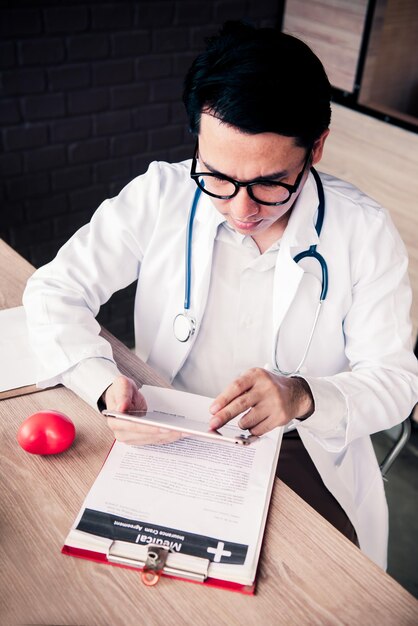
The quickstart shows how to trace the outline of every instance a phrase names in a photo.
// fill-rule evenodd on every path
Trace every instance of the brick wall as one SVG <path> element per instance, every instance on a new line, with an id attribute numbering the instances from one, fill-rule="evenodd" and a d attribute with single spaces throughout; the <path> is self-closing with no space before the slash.
<path id="1" fill-rule="evenodd" d="M 30 2 L 16 1 L 2 4 L 0 19 L 0 66 L 2 70 L 0 112 L 1 137 L 0 236 L 37 267 L 51 260 L 61 245 L 82 225 L 87 222 L 101 201 L 118 193 L 127 182 L 144 171 L 151 160 L 179 160 L 191 157 L 191 144 L 181 98 L 183 76 L 191 61 L 203 47 L 205 37 L 214 33 L 226 19 L 246 18 L 259 25 L 275 25 L 278 0 L 217 1 L 199 0 L 116 2 Z M 133 285 L 113 296 L 101 310 L 98 320 L 129 345 L 133 344 L 132 311 L 134 289 Z"/>

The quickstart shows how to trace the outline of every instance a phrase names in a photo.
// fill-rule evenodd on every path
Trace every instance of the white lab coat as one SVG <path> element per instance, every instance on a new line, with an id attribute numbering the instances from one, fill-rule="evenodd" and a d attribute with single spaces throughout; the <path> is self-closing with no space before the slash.
<path id="1" fill-rule="evenodd" d="M 386 567 L 388 516 L 383 484 L 369 435 L 399 423 L 407 416 L 417 398 L 417 364 L 411 348 L 411 328 L 408 316 L 411 300 L 405 249 L 386 211 L 349 184 L 321 174 L 326 196 L 325 219 L 319 241 L 314 227 L 318 203 L 316 186 L 311 173 L 293 210 L 282 240 L 276 263 L 273 316 L 280 329 L 278 360 L 283 371 L 296 367 L 294 354 L 302 354 L 320 289 L 320 266 L 311 260 L 296 264 L 292 257 L 315 243 L 328 264 L 329 289 L 306 363 L 300 372 L 311 386 L 315 401 L 315 412 L 310 418 L 295 425 L 327 488 L 336 497 L 354 525 L 362 550 L 380 566 Z M 172 381 L 186 359 L 203 319 L 210 280 L 212 251 L 218 225 L 222 219 L 207 195 L 201 195 L 194 224 L 192 250 L 192 311 L 197 321 L 196 335 L 188 343 L 180 343 L 173 335 L 173 318 L 183 310 L 185 237 L 187 218 L 196 187 L 189 177 L 190 162 L 177 164 L 153 163 L 146 174 L 135 179 L 116 197 L 103 203 L 90 221 L 61 250 L 56 259 L 36 272 L 29 282 L 24 297 L 32 343 L 43 364 L 42 384 L 54 384 L 57 376 L 85 358 L 113 359 L 109 345 L 98 336 L 99 328 L 94 318 L 100 307 L 117 290 L 133 282 L 139 276 L 135 307 L 136 348 L 138 355 Z"/>

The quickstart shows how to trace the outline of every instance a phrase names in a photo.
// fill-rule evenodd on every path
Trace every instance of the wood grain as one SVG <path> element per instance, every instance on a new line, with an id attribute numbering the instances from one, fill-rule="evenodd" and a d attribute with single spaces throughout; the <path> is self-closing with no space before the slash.
<path id="1" fill-rule="evenodd" d="M 0 392 L 0 400 L 19 396 L 34 393 L 41 391 L 34 385 L 28 385 L 30 386 L 25 386 Z"/>
<path id="2" fill-rule="evenodd" d="M 23 289 L 28 279 L 34 271 L 34 267 L 19 255 L 0 238 L 0 309 L 10 308 L 20 306 L 22 302 Z"/>
<path id="3" fill-rule="evenodd" d="M 416 91 L 418 80 L 418 4 L 416 0 L 378 0 L 376 4 L 359 97 L 359 102 L 392 115 L 397 115 L 416 124 L 418 120 L 418 97 Z"/>
<path id="4" fill-rule="evenodd" d="M 155 588 L 144 587 L 137 572 L 60 555 L 61 547 L 88 490 L 96 477 L 112 443 L 112 437 L 102 416 L 65 388 L 60 387 L 0 401 L 0 433 L 2 444 L 0 460 L 0 512 L 2 559 L 0 571 L 0 621 L 1 625 L 38 624 L 101 626 L 217 624 L 231 626 L 293 624 L 303 625 L 346 624 L 407 626 L 417 623 L 418 603 L 410 594 L 369 560 L 352 544 L 280 481 L 276 480 L 266 531 L 259 571 L 257 593 L 251 597 L 190 583 L 162 578 Z M 25 453 L 16 443 L 16 434 L 21 421 L 33 412 L 48 408 L 59 410 L 71 417 L 76 427 L 77 437 L 72 447 L 61 455 L 42 457 Z M 17 277 L 10 289 L 6 283 L 0 282 L 2 298 L 14 306 L 30 269 L 22 259 L 0 242 L 0 258 L 5 255 L 12 259 Z M 137 377 L 141 371 L 137 357 L 109 335 L 117 358 L 130 364 L 128 370 Z M 157 375 L 148 380 L 158 382 Z"/>
<path id="5" fill-rule="evenodd" d="M 413 293 L 413 299 L 411 315 L 413 323 L 415 338 L 418 328 L 418 213 L 417 207 L 418 189 L 418 135 L 338 105 L 333 104 L 332 111 L 331 132 L 326 142 L 323 158 L 319 164 L 318 169 L 353 183 L 383 206 L 388 209 L 405 243 L 409 256 L 409 272 Z"/>
<path id="6" fill-rule="evenodd" d="M 332 85 L 348 92 L 353 92 L 365 18 L 368 4 L 368 0 L 309 0 L 286 0 L 283 27 L 284 31 L 301 39 L 310 46 L 322 62 Z"/>
<path id="7" fill-rule="evenodd" d="M 56 388 L 34 395 L 5 400 L 0 403 L 2 437 L 0 514 L 2 522 L 2 564 L 0 575 L 2 605 L 0 616 L 2 624 L 185 624 L 397 624 L 413 624 L 418 612 L 418 603 L 281 482 L 277 481 L 270 510 L 255 598 L 163 578 L 156 588 L 148 589 L 142 585 L 136 572 L 62 556 L 60 551 L 66 535 L 111 445 L 112 438 L 101 416 L 66 389 Z M 26 454 L 15 442 L 17 428 L 24 417 L 42 408 L 54 408 L 70 416 L 76 426 L 77 438 L 70 450 L 58 456 L 42 457 Z"/>

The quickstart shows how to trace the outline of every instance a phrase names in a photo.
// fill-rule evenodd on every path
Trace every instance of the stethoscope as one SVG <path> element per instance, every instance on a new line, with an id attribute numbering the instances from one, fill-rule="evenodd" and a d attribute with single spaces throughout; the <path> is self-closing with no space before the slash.
<path id="1" fill-rule="evenodd" d="M 191 272 L 192 239 L 194 219 L 197 207 L 202 190 L 197 187 L 193 200 L 188 219 L 186 234 L 185 267 L 185 278 L 184 311 L 174 318 L 173 326 L 174 334 L 177 340 L 183 343 L 188 341 L 194 334 L 196 329 L 196 321 L 190 311 Z M 308 341 L 301 360 L 294 371 L 282 371 L 277 360 L 277 349 L 279 337 L 279 328 L 276 332 L 273 347 L 273 371 L 285 376 L 293 376 L 299 372 L 306 360 L 318 322 L 322 305 L 327 295 L 328 287 L 328 271 L 327 264 L 324 258 L 317 250 L 316 244 L 297 254 L 293 259 L 296 264 L 305 258 L 312 258 L 318 261 L 321 267 L 322 278 L 320 295 Z M 316 183 L 319 203 L 315 227 L 318 237 L 320 236 L 324 220 L 325 202 L 323 186 L 319 176 L 315 169 L 310 168 Z"/>

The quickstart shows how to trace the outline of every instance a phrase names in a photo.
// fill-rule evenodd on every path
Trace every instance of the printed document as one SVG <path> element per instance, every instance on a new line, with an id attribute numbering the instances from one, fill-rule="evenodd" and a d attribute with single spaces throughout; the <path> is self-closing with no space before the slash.
<path id="1" fill-rule="evenodd" d="M 210 577 L 251 585 L 254 580 L 275 472 L 282 433 L 282 429 L 276 429 L 253 444 L 246 446 L 188 437 L 163 445 L 130 446 L 116 441 L 85 502 L 65 544 L 93 549 L 84 533 L 113 542 L 125 542 L 139 546 L 154 544 L 169 548 L 170 553 L 195 557 L 208 561 Z M 143 387 L 149 410 L 167 411 L 208 422 L 211 399 L 168 389 Z"/>

